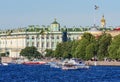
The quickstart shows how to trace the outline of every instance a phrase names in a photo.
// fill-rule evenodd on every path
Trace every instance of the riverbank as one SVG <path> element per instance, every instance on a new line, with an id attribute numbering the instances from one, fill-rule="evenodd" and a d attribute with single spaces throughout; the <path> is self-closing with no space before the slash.
<path id="1" fill-rule="evenodd" d="M 85 64 L 88 65 L 94 65 L 97 64 L 95 65 L 108 66 L 120 66 L 120 62 L 118 61 L 85 61 Z M 42 60 L 48 62 L 54 61 L 52 62 L 60 62 L 60 60 L 52 59 L 54 60 L 44 60 L 46 59 Z"/>
<path id="2" fill-rule="evenodd" d="M 85 64 L 88 65 L 96 65 L 94 64 L 98 65 L 109 66 L 120 66 L 120 62 L 116 61 L 85 61 Z M 95 62 L 96 62 L 96 63 L 95 64 Z"/>
<path id="3" fill-rule="evenodd" d="M 88 65 L 96 65 L 94 64 L 98 65 L 109 66 L 120 66 L 120 62 L 118 61 L 92 61 L 88 60 L 90 61 L 85 61 L 85 64 Z M 18 63 L 18 62 L 15 62 L 17 61 L 12 58 L 8 57 L 1 57 L 1 63 L 9 63 L 13 62 Z M 43 61 L 47 63 L 48 62 L 58 62 L 58 63 L 62 61 L 54 58 L 50 59 L 44 58 L 46 59 L 41 59 L 41 61 Z M 20 63 L 24 61 L 22 60 L 20 61 L 19 62 Z M 95 64 L 95 62 L 96 62 L 96 63 Z"/>

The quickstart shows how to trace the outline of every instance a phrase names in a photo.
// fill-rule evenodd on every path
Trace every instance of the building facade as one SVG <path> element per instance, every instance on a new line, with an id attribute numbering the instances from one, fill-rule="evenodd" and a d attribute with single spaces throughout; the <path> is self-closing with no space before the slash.
<path id="1" fill-rule="evenodd" d="M 55 18 L 55 21 L 52 23 L 51 23 L 50 27 L 46 28 L 42 28 L 41 30 L 37 31 L 35 31 L 35 30 L 31 32 L 32 31 L 28 31 L 24 29 L 23 31 L 19 30 L 20 31 L 16 31 L 10 32 L 11 31 L 1 33 L 0 36 L 0 53 L 6 53 L 6 54 L 10 56 L 8 57 L 13 57 L 18 58 L 20 55 L 20 51 L 26 47 L 28 46 L 31 47 L 29 46 L 33 46 L 37 47 L 38 51 L 42 53 L 43 54 L 45 54 L 45 50 L 47 49 L 51 49 L 55 50 L 57 44 L 61 42 L 62 42 L 62 35 L 63 33 L 62 29 L 64 29 L 63 30 L 67 28 L 64 28 L 61 29 L 60 25 L 56 20 Z M 75 40 L 80 39 L 80 36 L 84 33 L 79 31 L 80 32 L 69 31 L 71 32 L 67 32 L 67 38 L 70 40 Z M 45 30 L 46 29 L 48 30 Z"/>
<path id="2" fill-rule="evenodd" d="M 81 35 L 82 36 L 84 32 L 88 32 L 92 34 L 97 37 L 98 36 L 100 36 L 103 32 L 104 31 L 99 29 L 101 29 L 101 27 L 91 26 L 93 27 L 81 28 L 82 27 L 75 28 L 71 28 L 61 27 L 59 23 L 55 19 L 51 24 L 46 27 L 43 24 L 42 27 L 31 25 L 29 27 L 21 28 L 16 29 L 18 30 L 11 29 L 0 31 L 0 53 L 4 53 L 10 57 L 12 57 L 16 58 L 20 57 L 20 54 L 21 50 L 25 48 L 26 47 L 35 46 L 38 50 L 38 51 L 44 55 L 46 49 L 50 49 L 54 50 L 56 49 L 56 45 L 59 43 L 63 42 L 62 36 L 63 38 L 63 32 L 67 30 L 67 39 L 70 40 L 77 40 L 81 39 Z M 120 34 L 120 31 L 113 31 L 108 29 L 109 30 L 105 32 L 108 33 L 112 35 L 113 37 L 119 34 Z M 101 26 L 104 27 L 105 27 L 106 23 L 106 22 L 104 18 L 104 15 L 101 20 Z M 107 29 L 107 28 L 104 29 L 108 30 Z"/>

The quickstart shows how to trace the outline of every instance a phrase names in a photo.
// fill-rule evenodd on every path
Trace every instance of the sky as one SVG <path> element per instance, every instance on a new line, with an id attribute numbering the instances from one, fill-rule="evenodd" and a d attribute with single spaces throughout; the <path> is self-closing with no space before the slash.
<path id="1" fill-rule="evenodd" d="M 71 27 L 76 26 L 90 26 L 94 25 L 94 22 L 96 25 L 100 25 L 100 21 L 102 17 L 103 13 L 105 18 L 107 26 L 119 26 L 120 24 L 120 0 L 0 0 L 0 29 L 12 28 L 25 27 L 29 25 L 50 25 L 54 20 L 55 17 L 62 27 L 63 26 Z M 100 9 L 96 10 L 94 8 L 95 5 L 99 6 L 99 8 Z"/>

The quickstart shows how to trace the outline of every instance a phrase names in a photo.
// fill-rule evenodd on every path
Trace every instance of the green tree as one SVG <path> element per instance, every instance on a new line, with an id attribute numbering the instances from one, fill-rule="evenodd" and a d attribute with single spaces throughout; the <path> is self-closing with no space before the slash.
<path id="1" fill-rule="evenodd" d="M 96 56 L 97 52 L 97 48 L 96 50 L 97 46 L 95 43 L 93 43 L 89 44 L 86 48 L 86 54 L 85 58 L 88 60 L 95 56 Z"/>
<path id="2" fill-rule="evenodd" d="M 76 52 L 76 47 L 77 47 L 80 41 L 81 40 L 73 40 L 72 43 L 71 53 L 74 58 L 76 57 L 75 50 Z"/>
<path id="3" fill-rule="evenodd" d="M 33 46 L 31 47 L 27 47 L 21 50 L 20 55 L 28 58 L 29 59 L 39 58 L 42 57 L 41 53 L 37 51 L 37 48 Z"/>
<path id="4" fill-rule="evenodd" d="M 114 37 L 111 43 L 111 44 L 108 49 L 109 55 L 110 58 L 115 59 L 120 59 L 120 35 L 118 35 Z"/>
<path id="5" fill-rule="evenodd" d="M 71 56 L 72 42 L 70 41 L 68 42 L 63 42 L 58 44 L 55 51 L 54 56 L 58 58 L 61 57 L 65 57 L 63 58 L 70 57 Z"/>
<path id="6" fill-rule="evenodd" d="M 85 58 L 86 51 L 85 51 L 87 46 L 89 45 L 89 41 L 86 39 L 82 39 L 76 48 L 74 55 L 76 58 L 86 59 Z"/>
<path id="7" fill-rule="evenodd" d="M 53 57 L 54 55 L 54 51 L 51 49 L 47 49 L 45 50 L 46 52 L 45 56 L 48 57 Z"/>
<path id="8" fill-rule="evenodd" d="M 90 42 L 88 43 L 95 42 L 96 41 L 94 36 L 90 33 L 84 33 L 82 37 L 82 39 L 86 39 Z"/>
<path id="9" fill-rule="evenodd" d="M 55 50 L 54 57 L 58 57 L 56 58 L 62 57 L 64 50 L 63 51 L 64 45 L 63 47 L 62 43 L 58 43 L 60 44 L 57 44 L 57 46 Z"/>
<path id="10" fill-rule="evenodd" d="M 86 59 L 87 56 L 88 58 L 88 53 L 86 57 L 86 47 L 90 44 L 96 41 L 94 36 L 92 34 L 88 33 L 84 33 L 81 40 L 78 42 L 76 49 L 74 53 L 74 56 L 77 58 Z"/>
<path id="11" fill-rule="evenodd" d="M 99 45 L 98 54 L 97 52 L 99 59 L 103 59 L 104 57 L 108 57 L 108 46 L 110 45 L 112 38 L 110 34 L 109 34 L 103 33 L 105 34 L 102 34 L 98 40 Z"/>

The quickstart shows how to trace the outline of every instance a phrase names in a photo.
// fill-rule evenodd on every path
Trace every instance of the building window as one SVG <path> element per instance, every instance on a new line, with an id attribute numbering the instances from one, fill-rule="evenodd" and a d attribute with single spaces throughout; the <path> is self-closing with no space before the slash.
<path id="1" fill-rule="evenodd" d="M 49 35 L 47 35 L 46 38 L 49 39 Z"/>
<path id="2" fill-rule="evenodd" d="M 44 35 L 42 35 L 41 38 L 44 39 Z"/>
<path id="3" fill-rule="evenodd" d="M 39 47 L 39 42 L 37 42 L 37 47 Z"/>
<path id="4" fill-rule="evenodd" d="M 54 39 L 54 35 L 53 36 L 52 34 L 51 39 Z"/>
<path id="5" fill-rule="evenodd" d="M 57 36 L 57 39 L 59 39 L 59 36 Z"/>
<path id="6" fill-rule="evenodd" d="M 28 41 L 26 46 L 29 46 L 29 42 Z"/>
<path id="7" fill-rule="evenodd" d="M 32 46 L 34 46 L 34 42 L 32 42 Z"/>
<path id="8" fill-rule="evenodd" d="M 49 43 L 48 41 L 46 46 L 49 47 Z"/>
<path id="9" fill-rule="evenodd" d="M 51 47 L 54 47 L 54 42 L 52 42 L 51 45 Z"/>
<path id="10" fill-rule="evenodd" d="M 29 39 L 29 36 L 25 37 L 28 39 Z"/>
<path id="11" fill-rule="evenodd" d="M 34 36 L 32 36 L 32 39 L 34 39 Z"/>
<path id="12" fill-rule="evenodd" d="M 44 46 L 44 42 L 42 42 L 42 47 L 41 45 L 42 49 Z"/>

